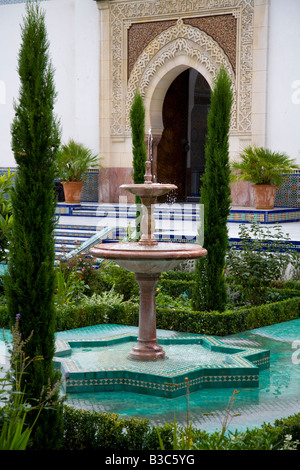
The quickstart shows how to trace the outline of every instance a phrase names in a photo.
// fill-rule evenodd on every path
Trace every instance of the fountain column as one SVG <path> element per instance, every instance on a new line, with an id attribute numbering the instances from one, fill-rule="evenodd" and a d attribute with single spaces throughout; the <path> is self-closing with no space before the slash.
<path id="1" fill-rule="evenodd" d="M 139 323 L 138 343 L 131 349 L 130 358 L 134 360 L 145 361 L 153 361 L 163 359 L 165 358 L 165 354 L 161 346 L 158 346 L 156 334 L 156 317 L 155 294 L 155 289 L 161 274 L 136 273 L 135 278 L 139 285 L 140 289 Z"/>

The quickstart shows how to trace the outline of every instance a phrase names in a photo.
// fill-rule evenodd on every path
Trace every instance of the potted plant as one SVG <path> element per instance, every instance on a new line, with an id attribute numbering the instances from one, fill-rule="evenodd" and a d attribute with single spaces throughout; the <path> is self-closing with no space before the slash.
<path id="1" fill-rule="evenodd" d="M 81 193 L 84 182 L 83 176 L 89 168 L 99 167 L 99 159 L 97 155 L 93 155 L 92 151 L 80 143 L 75 142 L 72 138 L 68 143 L 62 146 L 58 153 L 56 162 L 57 168 L 57 174 L 63 185 L 66 203 L 81 203 Z"/>
<path id="2" fill-rule="evenodd" d="M 232 176 L 233 181 L 242 180 L 252 182 L 253 184 L 256 209 L 273 209 L 277 189 L 282 185 L 284 175 L 296 169 L 300 169 L 295 160 L 290 158 L 284 153 L 274 152 L 267 148 L 253 146 L 249 145 L 241 154 L 241 160 L 237 162 L 233 162 L 231 165 L 233 171 Z"/>

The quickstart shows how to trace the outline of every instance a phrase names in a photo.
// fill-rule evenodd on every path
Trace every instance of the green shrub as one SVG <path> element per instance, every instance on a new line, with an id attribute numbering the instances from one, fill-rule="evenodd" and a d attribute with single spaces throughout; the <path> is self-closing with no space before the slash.
<path id="1" fill-rule="evenodd" d="M 299 318 L 300 308 L 300 297 L 294 297 L 282 301 L 270 303 L 261 306 L 245 307 L 235 310 L 228 310 L 224 312 L 198 312 L 185 308 L 170 308 L 157 306 L 156 324 L 158 329 L 162 329 L 200 334 L 223 336 L 229 335 L 252 329 Z M 96 303 L 90 302 L 90 305 L 71 304 L 56 309 L 56 331 L 61 331 L 106 323 L 111 323 L 138 326 L 139 308 L 137 303 L 128 301 L 119 303 L 110 302 Z M 6 306 L 0 306 L 0 327 L 9 328 L 9 319 Z M 174 299 L 170 298 L 175 303 Z"/>
<path id="2" fill-rule="evenodd" d="M 8 262 L 8 251 L 10 235 L 12 225 L 13 221 L 12 209 L 12 205 L 10 197 L 10 193 L 13 186 L 13 180 L 15 173 L 11 173 L 9 168 L 7 174 L 0 175 L 0 261 Z"/>
<path id="3" fill-rule="evenodd" d="M 284 300 L 285 301 L 271 303 L 255 307 L 245 307 L 238 310 L 230 310 L 223 312 L 199 312 L 181 309 L 169 308 L 157 308 L 157 328 L 200 334 L 223 336 L 239 333 L 240 332 L 291 320 L 299 318 L 300 310 L 300 297 Z"/>
<path id="4" fill-rule="evenodd" d="M 56 331 L 60 331 L 107 323 L 111 323 L 127 325 L 138 325 L 138 305 L 128 301 L 120 304 L 102 303 L 92 303 L 89 305 L 77 305 L 71 304 L 57 309 L 56 316 Z"/>
<path id="5" fill-rule="evenodd" d="M 0 305 L 0 328 L 5 329 L 9 328 L 10 326 L 10 316 L 6 305 L 4 304 L 5 305 Z"/>
<path id="6" fill-rule="evenodd" d="M 139 418 L 129 418 L 131 419 L 120 418 L 119 415 L 110 413 L 100 413 L 92 411 L 76 410 L 65 405 L 64 410 L 64 427 L 63 450 L 102 450 L 115 449 L 119 451 L 138 450 L 150 450 L 159 448 L 159 444 L 156 430 L 150 425 L 148 420 Z M 169 446 L 172 438 L 172 430 L 170 424 L 160 428 L 162 434 Z"/>
<path id="7" fill-rule="evenodd" d="M 269 229 L 265 230 L 259 223 L 253 223 L 249 227 L 244 224 L 240 226 L 239 236 L 242 241 L 242 250 L 236 250 L 232 249 L 228 251 L 226 262 L 226 269 L 229 282 L 235 284 L 243 293 L 246 301 L 254 305 L 259 305 L 266 302 L 267 292 L 271 282 L 282 279 L 292 258 L 292 251 L 288 251 L 283 243 L 289 240 L 288 236 L 283 234 L 279 225 L 273 232 Z"/>
<path id="8" fill-rule="evenodd" d="M 165 293 L 173 297 L 178 297 L 183 294 L 192 299 L 192 295 L 195 284 L 195 280 L 189 280 L 177 279 L 179 280 L 171 279 L 161 279 L 159 282 L 158 287 L 160 291 L 161 292 Z"/>
<path id="9" fill-rule="evenodd" d="M 300 444 L 299 446 L 300 438 L 300 413 L 297 414 L 286 418 L 285 418 L 274 421 L 274 425 L 280 433 L 280 435 L 282 439 L 286 436 L 292 436 L 292 440 L 294 441 L 298 441 L 298 450 L 300 450 Z"/>
<path id="10" fill-rule="evenodd" d="M 160 450 L 161 446 L 158 436 L 159 435 L 166 451 L 176 449 L 173 442 L 175 428 L 178 436 L 186 434 L 186 428 L 175 423 L 168 423 L 158 427 L 151 425 L 148 420 L 139 418 L 121 418 L 118 414 L 100 413 L 93 411 L 76 410 L 68 406 L 64 406 L 64 432 L 62 450 L 88 450 L 115 449 L 119 451 L 126 450 Z M 189 427 L 190 449 L 197 450 L 278 450 L 282 449 L 287 436 L 291 436 L 291 444 L 296 444 L 300 437 L 300 413 L 293 416 L 276 421 L 273 425 L 265 423 L 260 427 L 240 432 L 233 432 L 220 430 L 210 433 L 197 429 L 191 425 Z"/>
<path id="11" fill-rule="evenodd" d="M 103 263 L 97 271 L 98 280 L 102 288 L 102 292 L 105 290 L 110 290 L 114 287 L 115 292 L 122 295 L 125 301 L 130 299 L 139 295 L 139 287 L 137 282 L 135 279 L 135 274 L 124 269 L 118 266 L 111 262 Z"/>
<path id="12" fill-rule="evenodd" d="M 184 271 L 166 271 L 161 274 L 161 279 L 163 280 L 167 279 L 174 280 L 178 280 L 191 281 L 195 280 L 195 274 L 194 272 Z"/>

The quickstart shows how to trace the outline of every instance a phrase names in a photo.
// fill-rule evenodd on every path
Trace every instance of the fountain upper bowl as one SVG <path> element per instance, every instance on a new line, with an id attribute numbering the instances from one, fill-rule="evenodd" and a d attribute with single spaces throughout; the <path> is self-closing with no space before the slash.
<path id="1" fill-rule="evenodd" d="M 177 186 L 173 184 L 166 184 L 156 183 L 148 182 L 150 183 L 136 184 L 124 184 L 120 186 L 120 189 L 124 189 L 140 197 L 158 197 L 164 195 L 172 190 L 177 189 Z"/>

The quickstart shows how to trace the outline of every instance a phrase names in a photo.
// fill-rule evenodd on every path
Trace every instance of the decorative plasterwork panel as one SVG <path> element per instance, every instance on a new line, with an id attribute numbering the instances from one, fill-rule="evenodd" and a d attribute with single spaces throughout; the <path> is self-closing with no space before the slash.
<path id="1" fill-rule="evenodd" d="M 232 109 L 231 128 L 235 130 L 237 126 L 236 111 L 236 97 L 235 76 L 231 65 L 227 57 L 217 43 L 210 36 L 196 28 L 184 24 L 180 18 L 174 26 L 169 28 L 156 37 L 143 51 L 136 62 L 129 79 L 126 100 L 126 131 L 130 131 L 129 115 L 130 109 L 134 96 L 135 90 L 139 88 L 140 94 L 144 97 L 152 78 L 165 63 L 170 60 L 179 55 L 185 55 L 191 58 L 198 64 L 204 66 L 210 77 L 211 84 L 216 76 L 218 70 L 223 65 L 228 72 L 233 84 L 233 90 L 234 100 Z"/>
<path id="2" fill-rule="evenodd" d="M 184 23 L 193 26 L 206 33 L 214 39 L 224 51 L 228 58 L 234 70 L 236 69 L 236 49 L 237 21 L 233 14 L 228 14 L 224 15 L 220 15 L 185 18 L 183 19 Z M 149 43 L 159 34 L 170 27 L 175 25 L 177 20 L 164 20 L 141 23 L 133 23 L 128 30 L 128 78 L 138 57 Z"/>
<path id="3" fill-rule="evenodd" d="M 127 81 L 127 31 L 131 24 L 140 22 L 173 19 L 180 19 L 203 16 L 209 16 L 221 14 L 233 14 L 237 20 L 237 59 L 235 80 L 236 98 L 235 120 L 232 120 L 232 131 L 243 135 L 251 133 L 252 76 L 253 32 L 254 0 L 144 0 L 135 1 L 112 0 L 109 4 L 111 18 L 112 62 L 111 78 L 112 82 L 112 101 L 111 132 L 113 136 L 125 136 L 127 125 L 126 111 Z M 205 61 L 205 55 L 199 44 L 188 38 L 177 37 L 172 40 L 172 46 L 163 45 L 159 53 L 161 60 L 173 50 L 175 54 L 180 54 L 180 50 L 198 55 L 201 60 Z M 190 34 L 196 34 L 192 26 L 187 26 Z M 223 53 L 223 60 L 214 62 L 218 64 L 224 63 L 226 55 Z M 207 67 L 213 67 L 211 58 L 207 63 Z M 152 68 L 156 57 L 152 56 Z M 147 48 L 139 56 L 139 61 Z M 146 87 L 146 77 L 143 78 Z M 212 44 L 207 41 L 207 45 Z"/>

